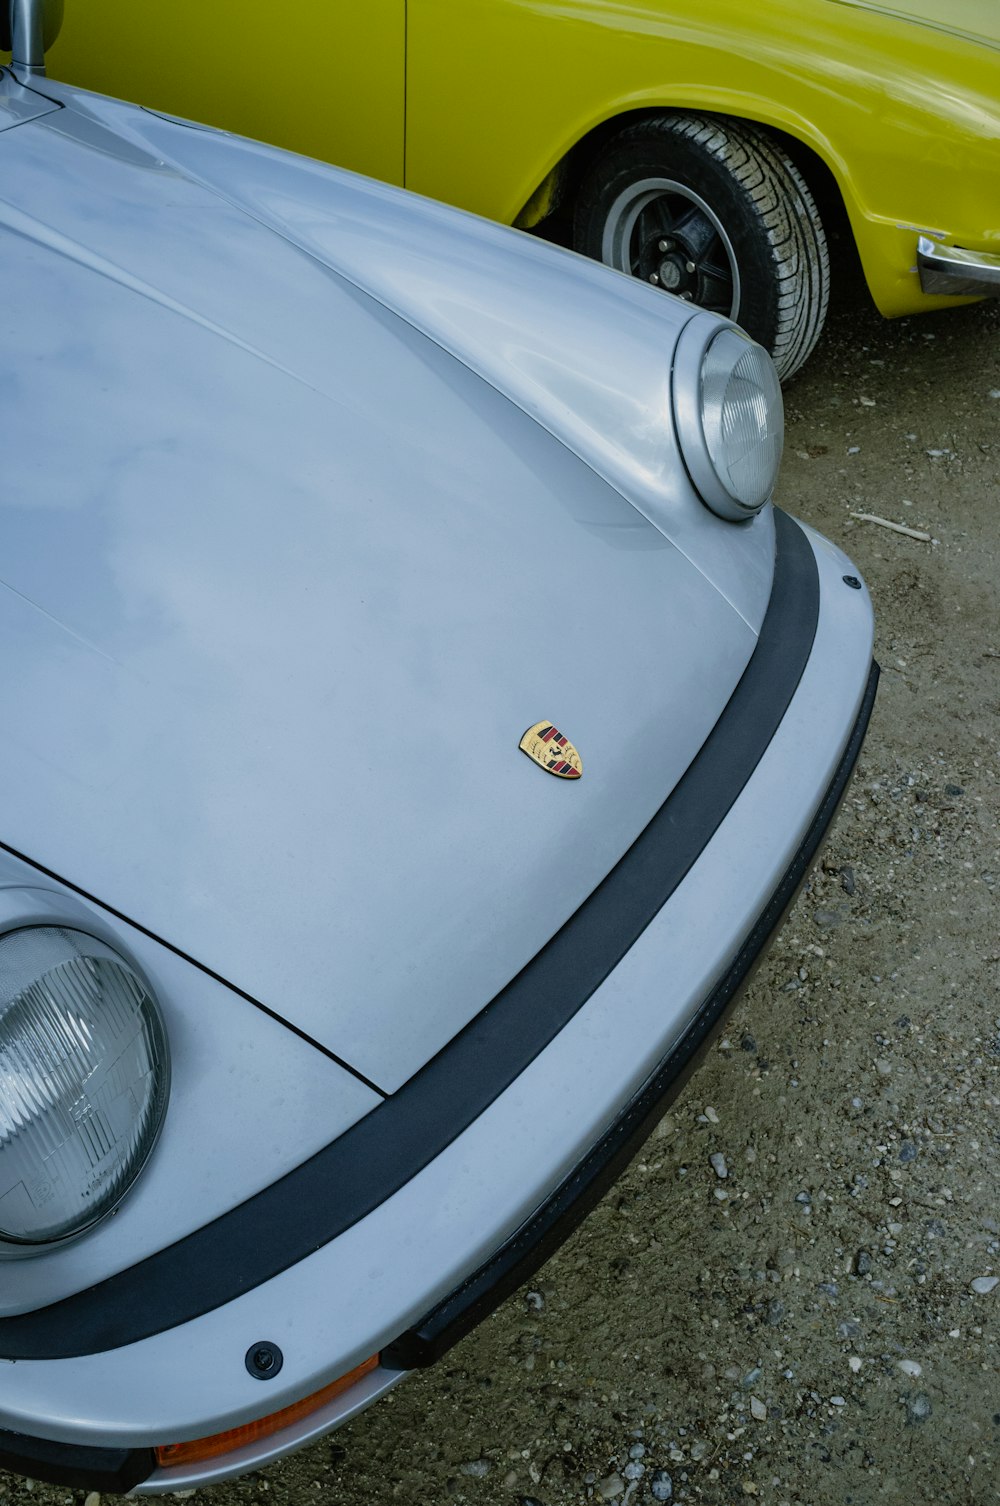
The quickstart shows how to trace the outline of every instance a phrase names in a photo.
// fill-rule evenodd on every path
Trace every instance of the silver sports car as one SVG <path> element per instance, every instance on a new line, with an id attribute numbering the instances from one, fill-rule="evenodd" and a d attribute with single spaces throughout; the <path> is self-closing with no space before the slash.
<path id="1" fill-rule="evenodd" d="M 38 1478 L 107 1490 L 171 1491 L 237 1474 L 318 1437 L 450 1347 L 555 1249 L 626 1162 L 714 1030 L 805 876 L 847 783 L 875 696 L 870 599 L 848 559 L 769 502 L 782 448 L 781 395 L 768 357 L 728 322 L 532 239 L 319 164 L 48 81 L 42 67 L 48 5 L 13 0 L 13 65 L 0 73 L 0 253 L 5 314 L 0 574 L 0 1465 Z"/>

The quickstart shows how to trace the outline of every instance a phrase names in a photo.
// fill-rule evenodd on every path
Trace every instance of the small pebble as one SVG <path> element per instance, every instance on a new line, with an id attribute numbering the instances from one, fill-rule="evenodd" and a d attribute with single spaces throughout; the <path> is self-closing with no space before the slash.
<path id="1" fill-rule="evenodd" d="M 712 1124 L 719 1124 L 719 1116 L 715 1108 L 711 1106 L 706 1106 L 704 1112 L 706 1117 Z"/>
<path id="2" fill-rule="evenodd" d="M 767 1416 L 767 1408 L 765 1403 L 756 1396 L 752 1396 L 750 1400 L 750 1406 L 751 1414 L 755 1420 L 760 1421 L 766 1420 Z"/>
<path id="3" fill-rule="evenodd" d="M 855 1257 L 855 1269 L 858 1275 L 862 1276 L 870 1273 L 872 1266 L 872 1259 L 870 1253 L 864 1249 L 859 1249 Z"/>
<path id="4" fill-rule="evenodd" d="M 1000 1277 L 996 1276 L 986 1276 L 984 1277 L 977 1277 L 970 1282 L 971 1289 L 976 1293 L 980 1295 L 986 1295 L 993 1291 L 1000 1282 Z"/>
<path id="5" fill-rule="evenodd" d="M 481 1458 L 463 1463 L 460 1467 L 461 1472 L 474 1478 L 483 1478 L 490 1472 L 491 1466 L 490 1461 Z"/>
<path id="6" fill-rule="evenodd" d="M 646 1452 L 645 1446 L 641 1442 L 637 1442 L 630 1446 L 628 1451 L 630 1459 L 635 1460 L 643 1458 Z"/>
<path id="7" fill-rule="evenodd" d="M 670 1501 L 673 1496 L 673 1485 L 671 1476 L 664 1470 L 658 1470 L 651 1476 L 650 1487 L 651 1494 L 654 1500 L 659 1502 Z"/>
<path id="8" fill-rule="evenodd" d="M 715 1152 L 710 1157 L 710 1163 L 716 1174 L 720 1179 L 724 1179 L 728 1177 L 728 1167 L 723 1153 Z"/>
<path id="9" fill-rule="evenodd" d="M 907 1411 L 910 1422 L 921 1423 L 932 1413 L 932 1405 L 929 1397 L 923 1393 L 919 1393 L 907 1402 Z"/>
<path id="10" fill-rule="evenodd" d="M 898 1369 L 907 1376 L 915 1378 L 921 1375 L 922 1371 L 922 1367 L 918 1362 L 909 1359 L 905 1359 L 898 1362 Z"/>
<path id="11" fill-rule="evenodd" d="M 846 1405 L 846 1398 L 839 1395 L 830 1396 L 830 1404 L 837 1407 L 842 1407 Z"/>
<path id="12" fill-rule="evenodd" d="M 886 1058 L 878 1058 L 875 1062 L 876 1071 L 881 1075 L 887 1076 L 891 1074 L 893 1069 L 891 1061 Z"/>
<path id="13" fill-rule="evenodd" d="M 851 1370 L 856 1374 L 862 1369 L 862 1360 L 859 1356 L 853 1355 L 849 1357 L 848 1362 Z"/>
<path id="14" fill-rule="evenodd" d="M 640 1461 L 632 1461 L 625 1466 L 622 1472 L 626 1479 L 631 1481 L 641 1479 L 645 1472 L 645 1467 Z"/>
<path id="15" fill-rule="evenodd" d="M 625 1484 L 621 1474 L 613 1473 L 598 1482 L 595 1488 L 601 1498 L 607 1500 L 613 1499 L 624 1493 Z"/>
<path id="16" fill-rule="evenodd" d="M 100 1506 L 101 1500 L 100 1492 L 92 1491 L 86 1495 L 84 1506 Z"/>

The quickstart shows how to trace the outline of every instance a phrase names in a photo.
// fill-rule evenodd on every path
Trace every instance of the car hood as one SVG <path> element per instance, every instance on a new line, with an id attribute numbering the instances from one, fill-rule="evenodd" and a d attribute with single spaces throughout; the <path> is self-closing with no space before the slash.
<path id="1" fill-rule="evenodd" d="M 634 840 L 705 739 L 752 653 L 756 633 L 702 567 L 544 426 L 438 343 L 333 268 L 164 159 L 64 110 L 1 136 L 0 223 L 7 309 L 2 407 L 5 483 L 0 529 L 3 842 L 235 985 L 387 1091 L 399 1085 L 473 1017 L 549 938 Z M 580 748 L 585 777 L 571 783 L 549 777 L 517 749 L 523 731 L 547 718 Z M 720 527 L 761 580 L 771 568 L 770 518 L 747 530 Z"/>
<path id="2" fill-rule="evenodd" d="M 937 0 L 895 0 L 891 3 L 882 4 L 874 0 L 835 0 L 838 3 L 908 21 L 1000 49 L 1000 7 L 995 0 Z"/>

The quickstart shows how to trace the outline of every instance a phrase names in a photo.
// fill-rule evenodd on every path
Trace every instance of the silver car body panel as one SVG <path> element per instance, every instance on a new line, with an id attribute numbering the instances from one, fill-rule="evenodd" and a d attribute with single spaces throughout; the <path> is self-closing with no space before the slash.
<path id="1" fill-rule="evenodd" d="M 406 1186 L 329 1244 L 270 1281 L 195 1320 L 111 1352 L 61 1360 L 0 1362 L 0 1425 L 70 1443 L 138 1446 L 205 1436 L 290 1404 L 347 1372 L 406 1328 L 466 1276 L 551 1193 L 688 1027 L 736 953 L 800 844 L 840 758 L 864 692 L 873 642 L 868 592 L 845 587 L 843 576 L 856 570 L 839 550 L 807 529 L 820 573 L 819 621 L 811 655 L 782 723 L 744 788 L 679 888 L 590 999 L 500 1097 Z M 155 1473 L 139 1490 L 175 1490 L 217 1480 L 277 1456 L 356 1411 L 399 1377 L 378 1369 L 314 1418 L 231 1457 Z M 285 1365 L 266 1395 L 242 1366 L 246 1347 L 264 1336 L 282 1345 Z"/>
<path id="2" fill-rule="evenodd" d="M 0 78 L 0 133 L 58 110 L 59 104 L 36 90 L 25 86 L 15 79 L 11 73 L 5 71 Z"/>
<path id="3" fill-rule="evenodd" d="M 673 541 L 719 589 L 755 631 L 762 620 L 770 592 L 772 533 L 766 509 L 740 536 L 702 505 L 687 475 L 670 418 L 671 360 L 680 331 L 700 311 L 575 255 L 417 195 L 251 141 L 48 81 L 45 89 L 72 110 L 66 128 L 101 151 L 125 152 L 127 142 L 161 166 L 201 185 L 335 271 L 434 341 L 514 402 L 606 479 Z"/>
<path id="4" fill-rule="evenodd" d="M 87 117 L 68 107 L 4 138 L 0 198 L 10 347 L 26 352 L 4 400 L 5 503 L 0 516 L 0 627 L 5 643 L 0 771 L 8 797 L 3 839 L 9 847 L 179 949 L 295 1025 L 383 1090 L 397 1088 L 477 1014 L 576 909 L 644 827 L 704 741 L 754 649 L 756 608 L 737 609 L 713 581 L 713 547 L 677 544 L 533 417 L 433 334 L 389 309 L 332 268 L 338 223 L 358 214 L 359 180 L 312 164 L 329 204 L 315 213 L 309 253 L 151 150 L 141 131 L 246 153 L 252 162 L 287 159 L 83 95 Z M 743 530 L 678 497 L 676 505 L 743 559 L 758 596 L 774 564 L 770 516 Z M 522 732 L 548 717 L 581 749 L 585 777 L 572 786 L 547 777 L 517 750 Z M 559 258 L 563 299 L 575 278 L 589 298 L 607 282 L 631 306 L 636 286 L 575 257 Z M 516 249 L 523 238 L 434 206 L 428 218 Z M 647 336 L 665 370 L 687 312 Z M 668 397 L 651 423 L 673 447 Z M 554 253 L 533 246 L 541 290 Z M 443 242 L 430 233 L 424 283 Z M 441 298 L 457 279 L 446 263 L 439 273 Z M 608 298 L 592 317 L 607 337 Z"/>

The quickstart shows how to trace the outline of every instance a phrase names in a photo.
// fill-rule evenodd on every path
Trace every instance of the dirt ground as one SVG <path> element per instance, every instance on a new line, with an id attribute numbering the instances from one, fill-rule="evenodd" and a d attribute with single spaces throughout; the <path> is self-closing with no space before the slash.
<path id="1" fill-rule="evenodd" d="M 429 1373 L 415 1376 L 353 1424 L 305 1453 L 203 1497 L 206 1503 L 510 1506 L 652 1501 L 870 1506 L 885 1502 L 982 1506 L 1000 1499 L 1000 1288 L 983 1290 L 1000 1271 L 1000 944 L 996 911 L 1000 871 L 1000 304 L 888 324 L 855 292 L 840 301 L 819 352 L 786 392 L 788 439 L 779 501 L 843 545 L 868 579 L 875 602 L 882 687 L 858 773 L 820 866 L 726 1030 L 631 1170 L 539 1277 Z M 0 1478 L 2 1506 L 82 1502 L 82 1494 Z M 931 534 L 925 543 L 853 518 L 865 511 Z"/>

